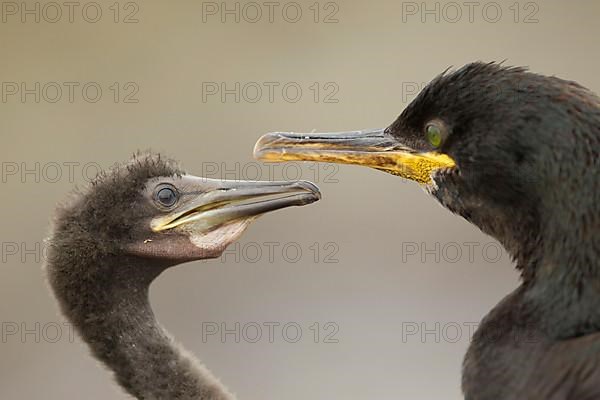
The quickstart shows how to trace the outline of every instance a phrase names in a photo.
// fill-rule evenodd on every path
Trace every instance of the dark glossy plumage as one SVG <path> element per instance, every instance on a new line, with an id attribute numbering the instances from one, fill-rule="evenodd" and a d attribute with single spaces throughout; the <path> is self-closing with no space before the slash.
<path id="1" fill-rule="evenodd" d="M 521 68 L 511 68 L 493 64 L 476 63 L 437 77 L 387 130 L 414 148 L 428 150 L 422 134 L 422 126 L 432 118 L 441 118 L 449 128 L 449 134 L 439 151 L 449 155 L 457 162 L 458 168 L 437 173 L 429 190 L 445 207 L 460 215 L 500 241 L 515 260 L 523 279 L 522 285 L 499 304 L 486 316 L 475 335 L 464 362 L 463 388 L 467 400 L 549 399 L 556 400 L 600 399 L 600 98 L 577 83 L 531 73 Z"/>

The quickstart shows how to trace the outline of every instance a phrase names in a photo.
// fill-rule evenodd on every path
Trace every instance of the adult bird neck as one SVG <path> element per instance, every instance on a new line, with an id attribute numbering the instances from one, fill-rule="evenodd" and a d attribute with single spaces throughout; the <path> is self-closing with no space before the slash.
<path id="1" fill-rule="evenodd" d="M 566 206 L 555 211 L 553 216 L 548 216 L 542 224 L 542 238 L 540 247 L 535 259 L 524 269 L 529 269 L 530 280 L 525 282 L 528 289 L 526 299 L 532 302 L 541 317 L 543 330 L 552 337 L 561 338 L 574 337 L 600 331 L 600 236 L 598 232 L 600 214 L 595 204 L 585 206 L 571 198 L 578 207 L 573 208 Z M 572 196 L 573 192 L 562 196 Z"/>
<path id="2" fill-rule="evenodd" d="M 562 111 L 568 116 L 577 114 L 578 118 L 553 119 L 547 129 L 553 134 L 553 138 L 538 148 L 530 175 L 538 177 L 529 185 L 536 200 L 531 208 L 536 222 L 530 226 L 536 229 L 525 229 L 520 232 L 530 233 L 521 237 L 520 243 L 528 247 L 527 257 L 519 261 L 527 291 L 525 299 L 533 305 L 542 319 L 545 331 L 554 337 L 572 337 L 600 331 L 600 159 L 598 151 L 600 144 L 600 100 L 589 93 L 571 97 L 571 102 L 563 104 Z M 518 219 L 516 229 L 522 224 L 523 219 Z"/>
<path id="3" fill-rule="evenodd" d="M 91 267 L 90 271 L 102 271 L 98 276 L 62 277 L 58 268 L 51 278 L 51 284 L 61 284 L 65 290 L 55 290 L 56 294 L 64 293 L 60 301 L 64 313 L 72 322 L 83 339 L 89 346 L 94 355 L 112 370 L 118 383 L 129 393 L 139 399 L 175 399 L 230 400 L 235 397 L 196 359 L 176 344 L 170 335 L 158 324 L 149 302 L 149 287 L 151 282 L 163 270 L 163 266 L 143 263 L 134 258 L 128 259 L 121 257 L 117 259 L 104 259 L 106 265 Z M 110 277 L 110 282 L 106 282 L 107 270 Z"/>

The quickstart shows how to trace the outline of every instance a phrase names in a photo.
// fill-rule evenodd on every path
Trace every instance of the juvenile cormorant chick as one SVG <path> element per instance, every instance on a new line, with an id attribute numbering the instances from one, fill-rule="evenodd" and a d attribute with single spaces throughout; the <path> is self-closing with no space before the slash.
<path id="1" fill-rule="evenodd" d="M 320 198 L 319 190 L 310 182 L 265 182 L 213 180 L 186 175 L 176 164 L 157 155 L 139 156 L 101 176 L 85 191 L 75 194 L 69 203 L 58 209 L 49 243 L 49 254 L 46 269 L 50 285 L 63 313 L 73 324 L 96 358 L 112 370 L 117 381 L 128 393 L 139 399 L 156 400 L 230 400 L 234 397 L 207 369 L 177 345 L 156 320 L 149 303 L 148 294 L 150 283 L 168 267 L 189 261 L 218 257 L 232 241 L 238 238 L 249 224 L 261 214 L 286 207 L 310 204 Z"/>

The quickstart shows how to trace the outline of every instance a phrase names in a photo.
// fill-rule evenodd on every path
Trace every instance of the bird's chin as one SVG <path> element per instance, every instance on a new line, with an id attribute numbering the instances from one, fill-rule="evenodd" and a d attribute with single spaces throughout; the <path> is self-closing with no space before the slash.
<path id="1" fill-rule="evenodd" d="M 422 185 L 427 192 L 435 197 L 438 197 L 441 188 L 446 186 L 448 182 L 458 177 L 458 170 L 455 166 L 450 168 L 442 168 L 432 171 L 430 175 L 431 179 L 429 183 Z"/>
<path id="2" fill-rule="evenodd" d="M 197 247 L 199 251 L 203 254 L 203 258 L 215 258 L 220 256 L 225 251 L 228 246 L 239 238 L 256 217 L 250 217 L 250 218 L 232 221 L 217 227 L 205 233 L 199 233 L 193 232 L 189 234 L 189 238 L 192 244 Z"/>

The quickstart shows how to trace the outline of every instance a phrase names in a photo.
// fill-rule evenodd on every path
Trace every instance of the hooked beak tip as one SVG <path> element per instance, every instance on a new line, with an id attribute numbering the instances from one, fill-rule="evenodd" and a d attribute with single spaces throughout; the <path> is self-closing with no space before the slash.
<path id="1" fill-rule="evenodd" d="M 282 138 L 282 134 L 279 132 L 272 132 L 264 135 L 259 138 L 254 147 L 253 151 L 253 155 L 255 159 L 262 160 L 268 160 L 267 153 L 274 148 L 277 147 L 277 142 Z"/>
<path id="2" fill-rule="evenodd" d="M 306 203 L 308 204 L 319 200 L 323 197 L 319 189 L 314 183 L 307 181 L 298 181 L 298 186 L 310 193 L 312 196 L 307 199 L 310 200 Z"/>

